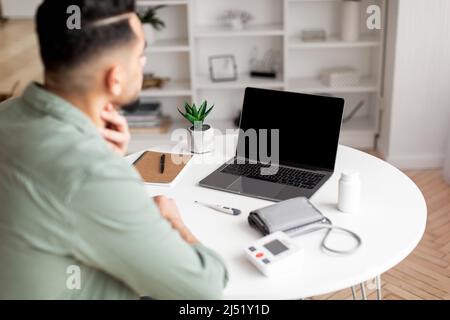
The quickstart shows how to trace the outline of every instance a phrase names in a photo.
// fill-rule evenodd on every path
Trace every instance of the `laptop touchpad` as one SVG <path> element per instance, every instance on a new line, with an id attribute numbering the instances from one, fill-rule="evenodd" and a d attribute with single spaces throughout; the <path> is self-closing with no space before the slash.
<path id="1" fill-rule="evenodd" d="M 257 196 L 264 197 L 273 198 L 280 193 L 280 191 L 286 186 L 278 184 L 255 179 L 248 178 L 244 177 L 240 177 L 227 188 L 228 190 L 243 193 L 251 194 Z"/>

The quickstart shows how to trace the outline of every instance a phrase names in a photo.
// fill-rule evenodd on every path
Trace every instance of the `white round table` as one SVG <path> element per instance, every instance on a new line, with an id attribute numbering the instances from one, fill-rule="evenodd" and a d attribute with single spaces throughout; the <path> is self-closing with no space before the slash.
<path id="1" fill-rule="evenodd" d="M 305 257 L 303 265 L 299 266 L 297 272 L 266 277 L 247 261 L 243 252 L 244 247 L 261 238 L 260 234 L 249 226 L 247 219 L 250 211 L 273 203 L 272 202 L 204 188 L 197 185 L 199 181 L 211 173 L 234 154 L 217 153 L 206 155 L 195 155 L 192 161 L 184 170 L 174 186 L 170 187 L 145 186 L 150 196 L 163 194 L 175 199 L 185 222 L 202 243 L 218 252 L 224 259 L 228 267 L 230 279 L 224 294 L 224 299 L 299 299 L 328 293 L 351 287 L 376 277 L 392 268 L 408 256 L 419 242 L 425 231 L 427 211 L 425 200 L 419 189 L 407 176 L 391 165 L 375 157 L 348 147 L 339 146 L 334 176 L 310 199 L 335 225 L 349 229 L 360 235 L 363 241 L 362 247 L 354 254 L 346 256 L 334 256 L 326 253 L 320 249 L 320 243 L 326 231 L 319 231 L 294 238 L 296 243 L 305 249 Z M 362 186 L 361 211 L 357 214 L 345 214 L 336 209 L 339 175 L 346 168 L 360 171 Z M 195 204 L 195 200 L 235 207 L 243 211 L 241 216 L 229 216 Z M 349 246 L 349 238 L 337 233 L 330 236 L 328 243 L 342 248 Z M 129 160 L 134 161 L 140 153 L 129 156 Z M 170 151 L 170 147 L 163 147 L 158 150 Z"/>

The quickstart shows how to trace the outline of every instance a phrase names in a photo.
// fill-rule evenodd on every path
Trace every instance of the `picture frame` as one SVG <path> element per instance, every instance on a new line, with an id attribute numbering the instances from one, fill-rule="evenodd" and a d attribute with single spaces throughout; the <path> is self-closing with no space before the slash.
<path id="1" fill-rule="evenodd" d="M 233 81 L 237 80 L 238 76 L 237 75 L 237 69 L 236 60 L 234 55 L 217 55 L 209 57 L 209 63 L 210 77 L 213 82 Z"/>

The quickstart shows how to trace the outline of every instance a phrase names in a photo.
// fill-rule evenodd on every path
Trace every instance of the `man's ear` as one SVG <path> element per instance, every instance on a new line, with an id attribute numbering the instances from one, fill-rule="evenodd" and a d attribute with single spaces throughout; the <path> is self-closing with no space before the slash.
<path id="1" fill-rule="evenodd" d="M 123 68 L 120 66 L 114 66 L 110 68 L 106 74 L 106 87 L 109 94 L 114 97 L 119 97 L 122 95 L 123 91 L 123 87 L 125 80 L 125 74 Z"/>

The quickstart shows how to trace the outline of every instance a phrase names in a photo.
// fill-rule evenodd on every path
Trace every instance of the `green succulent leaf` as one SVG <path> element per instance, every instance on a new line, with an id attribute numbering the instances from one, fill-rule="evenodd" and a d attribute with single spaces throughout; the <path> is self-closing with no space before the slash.
<path id="1" fill-rule="evenodd" d="M 195 103 L 192 105 L 192 115 L 197 118 L 198 116 L 198 111 L 196 106 Z"/>
<path id="2" fill-rule="evenodd" d="M 185 114 L 185 117 L 187 120 L 193 124 L 197 121 L 193 116 L 187 114 L 186 116 Z"/>
<path id="3" fill-rule="evenodd" d="M 182 111 L 177 108 L 178 112 L 184 117 L 186 117 L 186 114 L 188 113 L 183 113 Z"/>
<path id="4" fill-rule="evenodd" d="M 193 124 L 194 124 L 199 121 L 198 120 L 198 119 L 190 115 L 187 115 L 187 119 Z"/>
<path id="5" fill-rule="evenodd" d="M 201 106 L 199 110 L 199 118 L 203 120 L 204 118 L 205 113 L 207 105 L 207 101 L 205 100 Z"/>
<path id="6" fill-rule="evenodd" d="M 185 114 L 183 113 L 178 109 L 179 113 L 185 118 L 189 121 L 193 123 L 194 123 L 195 119 L 196 118 L 193 118 L 190 114 L 186 113 Z"/>
<path id="7" fill-rule="evenodd" d="M 192 109 L 186 101 L 185 103 L 185 107 L 186 113 L 190 114 L 194 113 L 192 111 Z"/>
<path id="8" fill-rule="evenodd" d="M 209 110 L 205 112 L 207 113 L 204 114 L 205 119 L 207 115 L 211 112 L 214 107 L 214 105 L 212 106 L 208 109 Z"/>
<path id="9" fill-rule="evenodd" d="M 191 106 L 188 102 L 184 102 L 184 108 L 186 112 L 185 113 L 181 112 L 182 111 L 178 109 L 181 115 L 189 121 L 195 126 L 195 123 L 199 123 L 203 125 L 203 123 L 207 115 L 211 112 L 215 105 L 211 106 L 208 110 L 208 105 L 206 99 L 198 108 L 194 102 Z"/>

